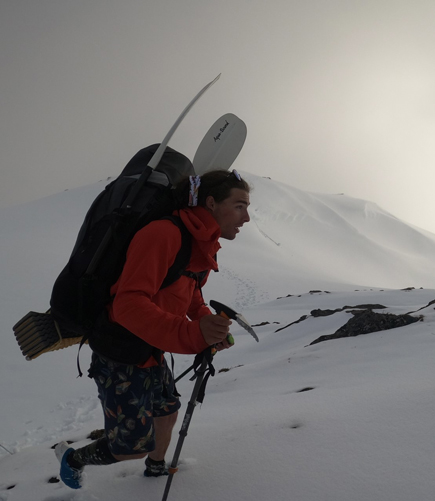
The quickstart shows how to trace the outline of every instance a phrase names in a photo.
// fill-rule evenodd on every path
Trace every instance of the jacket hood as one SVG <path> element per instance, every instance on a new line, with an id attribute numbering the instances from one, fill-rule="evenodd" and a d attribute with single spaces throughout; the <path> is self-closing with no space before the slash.
<path id="1" fill-rule="evenodd" d="M 218 240 L 221 235 L 221 231 L 219 226 L 215 219 L 207 210 L 202 207 L 191 207 L 193 208 L 182 209 L 178 211 L 180 217 L 188 230 L 192 235 L 194 239 L 194 244 L 198 245 L 200 251 L 214 270 L 217 270 L 217 264 L 215 260 L 215 256 L 220 247 Z"/>
<path id="2" fill-rule="evenodd" d="M 216 240 L 221 236 L 220 228 L 214 217 L 205 209 L 201 207 L 192 207 L 194 208 L 180 209 L 179 214 L 188 231 L 192 234 L 194 238 L 200 241 Z"/>

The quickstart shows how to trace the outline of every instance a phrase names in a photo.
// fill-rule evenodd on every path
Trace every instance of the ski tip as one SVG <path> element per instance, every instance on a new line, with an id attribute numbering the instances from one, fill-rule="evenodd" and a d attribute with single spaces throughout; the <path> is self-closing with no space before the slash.
<path id="1" fill-rule="evenodd" d="M 247 134 L 247 128 L 245 123 L 235 115 L 231 113 L 227 113 L 218 119 L 211 127 L 202 140 L 194 156 L 193 163 L 195 171 L 198 175 L 202 175 L 211 170 L 219 169 L 228 170 L 236 159 L 244 144 Z"/>

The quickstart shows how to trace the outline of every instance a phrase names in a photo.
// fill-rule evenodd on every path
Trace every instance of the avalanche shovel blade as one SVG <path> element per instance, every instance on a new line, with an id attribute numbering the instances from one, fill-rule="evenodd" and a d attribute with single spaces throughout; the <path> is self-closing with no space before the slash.
<path id="1" fill-rule="evenodd" d="M 252 327 L 249 323 L 244 316 L 238 313 L 227 306 L 214 300 L 210 300 L 210 305 L 216 312 L 219 315 L 225 316 L 230 319 L 235 320 L 237 323 L 251 334 L 257 342 L 259 342 L 259 338 Z"/>

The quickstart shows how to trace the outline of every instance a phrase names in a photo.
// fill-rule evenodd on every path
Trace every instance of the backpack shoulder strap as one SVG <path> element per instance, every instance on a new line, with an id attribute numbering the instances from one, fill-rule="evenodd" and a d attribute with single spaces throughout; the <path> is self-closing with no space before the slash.
<path id="1" fill-rule="evenodd" d="M 182 240 L 181 247 L 172 266 L 168 269 L 168 273 L 162 283 L 160 290 L 170 285 L 180 278 L 180 277 L 185 271 L 190 261 L 192 249 L 192 236 L 182 221 L 180 217 L 176 216 L 168 216 L 163 218 L 169 220 L 180 229 Z"/>
<path id="2" fill-rule="evenodd" d="M 161 285 L 160 290 L 170 285 L 180 278 L 185 272 L 190 261 L 192 248 L 192 237 L 179 216 L 166 216 L 160 219 L 168 219 L 175 225 L 178 227 L 181 233 L 182 241 L 181 247 L 172 266 L 168 270 L 167 274 Z M 90 338 L 90 332 L 88 332 L 82 337 L 77 356 L 77 365 L 80 378 L 82 374 L 79 359 L 81 346 Z M 159 359 L 158 353 L 162 353 L 158 349 L 151 347 L 149 347 L 158 352 L 150 352 L 150 355 L 155 356 L 156 360 Z"/>

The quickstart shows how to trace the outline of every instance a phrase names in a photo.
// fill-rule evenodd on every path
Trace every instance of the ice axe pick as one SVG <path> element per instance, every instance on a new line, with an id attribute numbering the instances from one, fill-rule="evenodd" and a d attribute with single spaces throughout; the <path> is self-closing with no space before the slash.
<path id="1" fill-rule="evenodd" d="M 252 327 L 249 323 L 244 316 L 225 305 L 214 300 L 211 300 L 209 304 L 215 310 L 217 314 L 229 319 L 234 320 L 242 327 L 250 333 L 258 343 L 259 342 L 259 338 Z M 234 340 L 230 334 L 231 338 L 227 340 L 232 344 L 234 344 Z"/>

